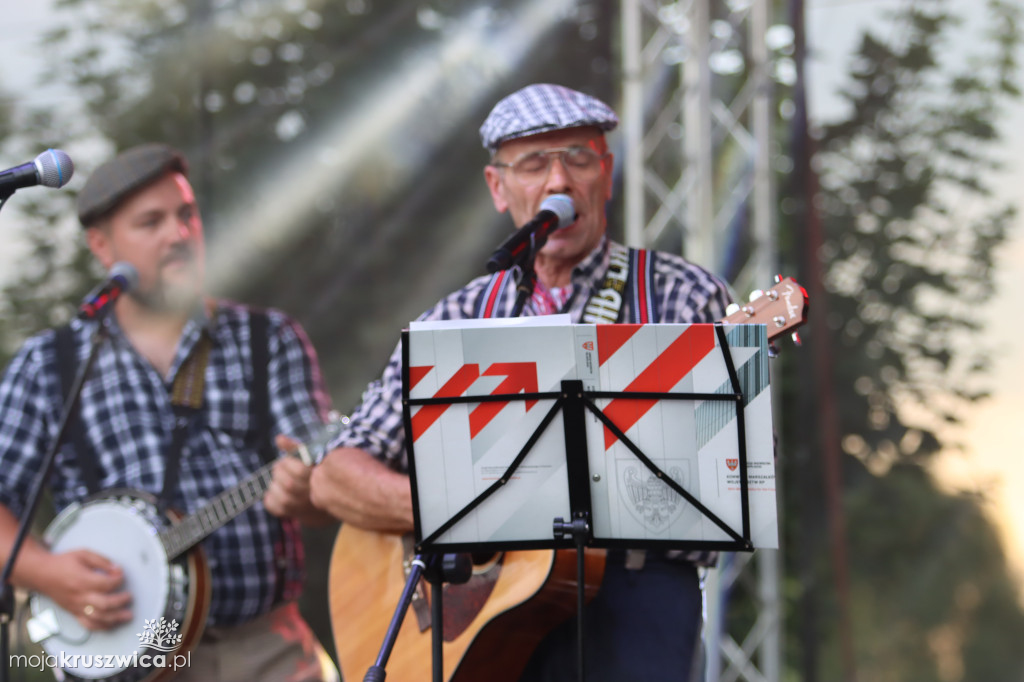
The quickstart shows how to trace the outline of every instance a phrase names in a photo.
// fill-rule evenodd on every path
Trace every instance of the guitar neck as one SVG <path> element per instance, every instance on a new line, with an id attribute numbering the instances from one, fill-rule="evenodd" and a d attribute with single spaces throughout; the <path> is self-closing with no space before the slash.
<path id="1" fill-rule="evenodd" d="M 223 492 L 196 511 L 160 532 L 160 537 L 166 549 L 169 561 L 190 549 L 216 530 L 262 499 L 269 487 L 272 479 L 272 462 L 263 466 L 237 485 Z"/>

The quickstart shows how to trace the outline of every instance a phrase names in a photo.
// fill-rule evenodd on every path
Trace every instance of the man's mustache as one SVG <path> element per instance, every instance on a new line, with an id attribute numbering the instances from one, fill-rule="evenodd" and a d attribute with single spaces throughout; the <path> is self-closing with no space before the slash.
<path id="1" fill-rule="evenodd" d="M 192 262 L 195 258 L 195 250 L 191 245 L 183 243 L 173 245 L 170 251 L 165 257 L 161 259 L 161 265 L 167 265 L 176 262 Z"/>

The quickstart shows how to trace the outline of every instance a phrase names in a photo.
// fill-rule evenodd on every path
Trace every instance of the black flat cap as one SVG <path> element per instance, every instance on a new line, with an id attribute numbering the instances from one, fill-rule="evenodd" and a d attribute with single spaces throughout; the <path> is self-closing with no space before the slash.
<path id="1" fill-rule="evenodd" d="M 188 166 L 183 153 L 168 145 L 159 143 L 148 143 L 128 149 L 98 167 L 89 177 L 77 198 L 78 217 L 83 227 L 89 227 L 112 211 L 131 195 L 170 171 L 177 171 L 187 176 Z"/>

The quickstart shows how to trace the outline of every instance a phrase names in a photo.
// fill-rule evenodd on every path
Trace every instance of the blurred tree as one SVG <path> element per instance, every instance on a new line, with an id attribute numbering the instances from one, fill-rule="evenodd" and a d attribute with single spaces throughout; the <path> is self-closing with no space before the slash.
<path id="1" fill-rule="evenodd" d="M 923 458 L 939 449 L 943 422 L 957 423 L 963 404 L 987 396 L 977 385 L 979 374 L 989 366 L 989 350 L 979 323 L 980 307 L 993 293 L 994 256 L 1016 214 L 1014 206 L 998 206 L 988 185 L 1001 164 L 992 154 L 1000 150 L 997 123 L 1007 97 L 1018 97 L 1014 56 L 1020 43 L 1018 6 L 1001 2 L 991 3 L 994 54 L 970 55 L 961 66 L 943 58 L 957 21 L 942 9 L 944 2 L 916 3 L 893 20 L 906 31 L 890 45 L 869 33 L 864 38 L 851 70 L 851 84 L 842 91 L 853 116 L 823 128 L 817 158 L 822 187 L 820 206 L 825 221 L 826 241 L 821 256 L 828 269 L 826 285 L 830 293 L 828 326 L 837 333 L 838 353 L 860 358 L 843 377 L 843 384 L 854 388 L 842 396 L 844 449 L 879 471 L 902 457 Z"/>
<path id="2" fill-rule="evenodd" d="M 1017 213 L 993 197 L 988 185 L 1000 167 L 998 120 L 1008 102 L 1018 96 L 1016 53 L 1021 44 L 1019 7 L 1001 0 L 987 4 L 988 41 L 965 41 L 944 0 L 913 2 L 887 17 L 887 40 L 870 31 L 864 35 L 842 92 L 850 113 L 807 136 L 798 115 L 793 146 L 797 167 L 782 199 L 784 242 L 808 248 L 806 280 L 813 286 L 820 267 L 824 284 L 812 292 L 812 325 L 807 335 L 816 360 L 800 365 L 799 409 L 790 418 L 785 432 L 795 456 L 785 461 L 788 563 L 786 588 L 794 610 L 790 656 L 804 680 L 897 679 L 987 680 L 1020 678 L 1024 663 L 1019 647 L 982 622 L 1019 629 L 1024 619 L 1002 548 L 977 499 L 942 494 L 925 470 L 933 455 L 945 447 L 958 447 L 953 429 L 967 404 L 983 399 L 989 355 L 980 315 L 994 288 L 994 259 Z M 839 491 L 841 447 L 844 487 Z"/>

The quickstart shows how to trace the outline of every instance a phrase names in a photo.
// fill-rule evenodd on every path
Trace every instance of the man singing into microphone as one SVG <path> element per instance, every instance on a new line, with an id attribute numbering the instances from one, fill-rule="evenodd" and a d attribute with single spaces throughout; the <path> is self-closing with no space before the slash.
<path id="1" fill-rule="evenodd" d="M 700 323 L 721 320 L 730 301 L 725 285 L 705 270 L 671 254 L 630 250 L 608 239 L 605 207 L 612 194 L 613 161 L 604 136 L 619 123 L 609 106 L 590 96 L 558 85 L 540 84 L 525 87 L 498 102 L 479 130 L 490 158 L 483 175 L 497 211 L 509 213 L 517 228 L 534 220 L 546 198 L 566 194 L 575 208 L 575 221 L 550 233 L 535 258 L 536 284 L 522 315 L 568 313 L 578 322 L 639 322 Z M 667 556 L 665 552 L 609 552 L 600 592 L 585 610 L 587 680 L 597 682 L 657 681 L 703 679 L 699 642 L 702 601 L 696 566 L 713 560 L 707 555 Z M 401 399 L 401 354 L 397 348 L 379 381 L 371 384 L 347 431 L 313 473 L 311 481 L 312 502 L 346 522 L 384 532 L 406 532 L 413 527 Z M 506 271 L 478 278 L 443 299 L 420 317 L 425 320 L 510 316 L 515 304 L 517 283 Z M 576 680 L 574 621 L 570 620 L 551 633 L 528 661 L 519 679 L 525 682 Z"/>
<path id="2" fill-rule="evenodd" d="M 13 359 L 0 382 L 0 560 L 7 561 L 20 518 L 26 513 L 26 495 L 57 432 L 62 403 L 100 325 L 105 332 L 48 482 L 57 511 L 89 495 L 124 487 L 150 494 L 160 507 L 188 513 L 239 483 L 277 454 L 273 439 L 278 433 L 309 440 L 327 419 L 329 403 L 313 348 L 299 325 L 280 311 L 261 311 L 204 296 L 204 231 L 182 153 L 162 144 L 147 144 L 128 150 L 97 168 L 78 195 L 78 213 L 89 249 L 105 270 L 117 266 L 137 274 L 137 283 L 122 295 L 103 290 L 117 301 L 98 311 L 102 296 L 83 308 L 83 319 L 30 338 Z M 329 518 L 309 503 L 309 468 L 296 459 L 282 458 L 272 465 L 273 479 L 263 499 L 211 533 L 201 544 L 209 563 L 210 611 L 202 637 L 175 680 L 289 681 L 335 679 L 335 672 L 295 605 L 304 579 L 299 522 L 319 523 Z M 13 583 L 48 597 L 89 631 L 111 630 L 130 622 L 163 619 L 164 613 L 139 613 L 140 605 L 153 602 L 131 593 L 124 567 L 88 547 L 53 554 L 41 543 L 29 537 L 17 556 Z M 125 532 L 112 523 L 97 532 L 117 537 Z M 96 650 L 96 659 L 123 652 Z M 136 567 L 159 575 L 160 565 Z"/>

